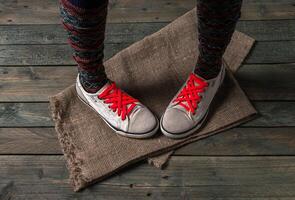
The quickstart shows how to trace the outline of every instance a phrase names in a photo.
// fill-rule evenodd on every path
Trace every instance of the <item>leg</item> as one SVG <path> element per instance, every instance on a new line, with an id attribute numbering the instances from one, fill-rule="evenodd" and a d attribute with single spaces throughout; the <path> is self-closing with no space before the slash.
<path id="1" fill-rule="evenodd" d="M 220 70 L 222 63 L 222 57 L 225 50 L 231 39 L 233 33 L 235 29 L 236 24 L 240 16 L 240 12 L 242 3 L 242 0 L 198 0 L 197 5 L 198 28 L 199 34 L 199 52 L 200 52 L 195 70 L 195 73 L 208 80 L 217 76 Z"/>
<path id="2" fill-rule="evenodd" d="M 83 87 L 87 92 L 94 93 L 100 89 L 108 80 L 104 70 L 103 59 L 104 42 L 105 34 L 105 29 L 107 13 L 108 0 L 60 0 L 60 7 L 63 26 L 67 30 L 69 43 L 74 50 L 73 57 L 78 65 L 79 78 Z"/>
<path id="3" fill-rule="evenodd" d="M 237 20 L 240 16 L 240 12 L 242 0 L 198 0 L 197 8 L 199 39 L 199 52 L 200 52 L 194 72 L 190 74 L 185 84 L 168 106 L 160 122 L 162 132 L 167 136 L 173 138 L 182 138 L 197 132 L 205 121 L 207 116 L 210 105 L 219 88 L 223 81 L 225 74 L 225 68 L 222 64 L 222 57 L 234 31 Z"/>
<path id="4" fill-rule="evenodd" d="M 156 133 L 158 128 L 158 121 L 151 111 L 140 103 L 138 100 L 133 98 L 116 86 L 116 84 L 108 79 L 105 72 L 103 62 L 103 54 L 108 0 L 60 0 L 62 21 L 63 24 L 68 33 L 69 42 L 74 51 L 73 57 L 78 64 L 78 68 L 79 74 L 76 81 L 76 89 L 78 97 L 89 106 L 93 108 L 110 127 L 117 133 L 124 136 L 135 138 L 145 138 L 150 137 Z"/>

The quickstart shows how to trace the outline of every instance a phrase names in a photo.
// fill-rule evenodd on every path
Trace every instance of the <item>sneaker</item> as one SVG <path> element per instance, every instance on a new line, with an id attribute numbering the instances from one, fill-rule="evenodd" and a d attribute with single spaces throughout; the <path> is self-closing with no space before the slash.
<path id="1" fill-rule="evenodd" d="M 163 134 L 170 138 L 177 139 L 185 137 L 197 131 L 201 127 L 205 120 L 211 103 L 214 97 L 222 83 L 226 72 L 225 70 L 225 66 L 223 65 L 217 77 L 209 80 L 206 80 L 194 73 L 190 74 L 188 79 L 170 103 L 161 118 L 160 127 Z"/>
<path id="2" fill-rule="evenodd" d="M 117 134 L 128 137 L 133 138 L 145 138 L 153 136 L 157 132 L 159 125 L 158 120 L 149 109 L 142 104 L 136 99 L 130 96 L 117 87 L 115 83 L 110 81 L 105 84 L 98 92 L 94 93 L 89 93 L 85 91 L 81 84 L 79 80 L 79 74 L 76 81 L 76 89 L 78 96 L 84 103 L 92 108 Z"/>

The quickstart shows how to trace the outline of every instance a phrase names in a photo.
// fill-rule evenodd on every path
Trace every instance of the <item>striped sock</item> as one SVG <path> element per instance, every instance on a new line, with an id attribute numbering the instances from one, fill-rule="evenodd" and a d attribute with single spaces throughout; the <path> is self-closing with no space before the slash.
<path id="1" fill-rule="evenodd" d="M 68 34 L 68 41 L 73 50 L 73 57 L 78 65 L 78 70 L 81 84 L 86 91 L 93 93 L 97 91 L 108 81 L 103 63 L 104 54 L 103 53 L 104 48 L 105 30 L 107 12 L 108 0 L 60 0 L 60 11 L 63 25 Z"/>
<path id="2" fill-rule="evenodd" d="M 236 24 L 240 16 L 242 0 L 198 0 L 197 5 L 197 9 L 199 40 L 199 52 L 200 52 L 194 72 L 202 77 L 207 80 L 216 77 L 219 73 L 222 63 L 222 57 L 225 50 L 231 39 L 233 33 L 235 29 Z"/>

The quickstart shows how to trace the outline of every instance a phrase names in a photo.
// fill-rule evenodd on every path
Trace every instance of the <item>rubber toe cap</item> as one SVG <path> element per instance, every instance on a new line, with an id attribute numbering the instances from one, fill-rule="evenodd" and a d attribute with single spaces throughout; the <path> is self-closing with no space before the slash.
<path id="1" fill-rule="evenodd" d="M 130 124 L 129 127 L 128 132 L 133 133 L 140 134 L 147 133 L 152 131 L 156 128 L 157 124 L 157 120 L 156 118 L 151 111 L 144 107 L 145 108 L 141 108 L 133 114 L 130 120 Z"/>
<path id="2" fill-rule="evenodd" d="M 162 120 L 162 128 L 166 131 L 173 134 L 180 134 L 192 128 L 193 127 L 193 123 L 191 119 L 186 115 L 186 113 L 178 109 L 168 109 L 164 114 Z"/>

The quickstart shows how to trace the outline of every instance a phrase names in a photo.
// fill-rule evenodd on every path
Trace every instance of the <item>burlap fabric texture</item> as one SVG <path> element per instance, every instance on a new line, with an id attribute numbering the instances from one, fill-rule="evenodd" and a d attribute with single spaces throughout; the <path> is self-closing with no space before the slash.
<path id="1" fill-rule="evenodd" d="M 159 167 L 168 160 L 171 151 L 184 145 L 214 134 L 237 125 L 247 120 L 256 113 L 250 102 L 233 77 L 230 71 L 235 72 L 239 67 L 253 45 L 254 40 L 242 33 L 236 31 L 223 57 L 229 68 L 224 84 L 215 100 L 207 122 L 201 131 L 185 139 L 173 140 L 163 136 L 160 131 L 155 137 L 145 140 L 130 139 L 116 135 L 93 110 L 83 104 L 77 97 L 74 84 L 54 96 L 50 97 L 50 107 L 55 126 L 69 171 L 70 180 L 75 192 L 93 183 L 108 177 L 123 168 L 138 161 L 149 158 L 150 162 Z M 107 74 L 113 80 L 124 90 L 138 99 L 152 110 L 159 118 L 172 98 L 186 79 L 196 62 L 197 54 L 197 30 L 196 13 L 194 9 L 174 21 L 159 31 L 151 35 L 123 50 L 107 61 L 105 63 Z"/>

